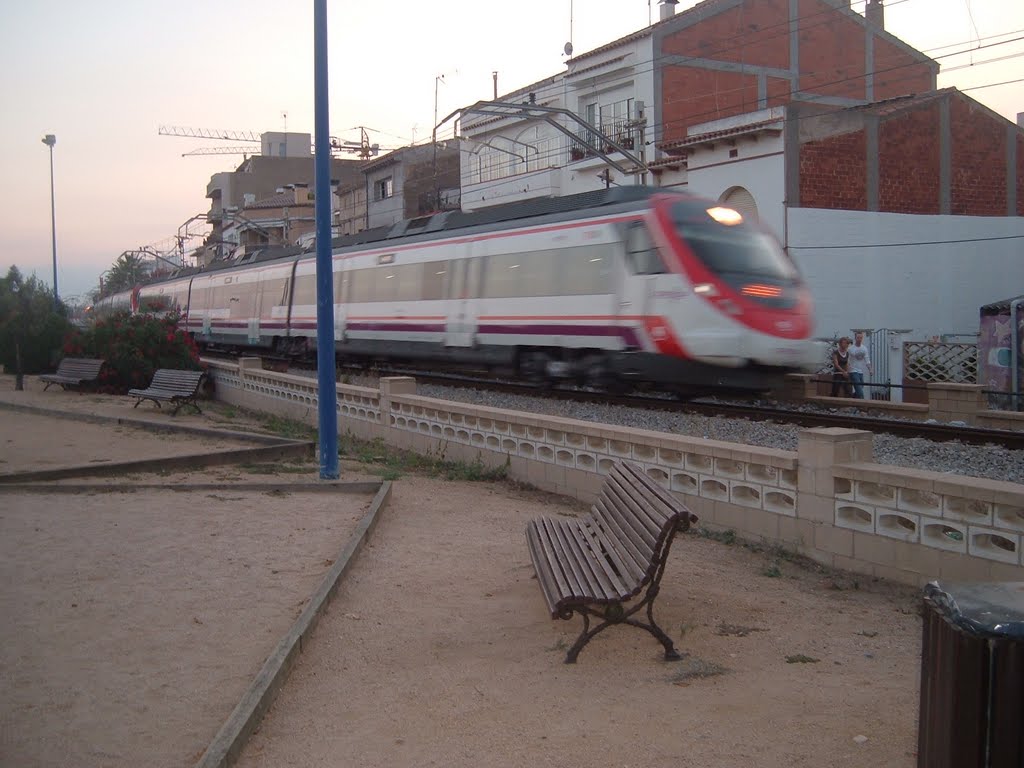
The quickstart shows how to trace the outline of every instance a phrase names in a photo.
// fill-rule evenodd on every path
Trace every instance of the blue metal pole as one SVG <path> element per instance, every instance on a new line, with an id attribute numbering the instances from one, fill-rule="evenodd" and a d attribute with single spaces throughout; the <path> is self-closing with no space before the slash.
<path id="1" fill-rule="evenodd" d="M 329 138 L 327 20 L 326 0 L 314 0 L 315 132 L 315 185 L 318 387 L 320 479 L 337 479 L 339 474 L 335 345 L 334 338 L 334 309 L 331 243 L 330 143 Z"/>

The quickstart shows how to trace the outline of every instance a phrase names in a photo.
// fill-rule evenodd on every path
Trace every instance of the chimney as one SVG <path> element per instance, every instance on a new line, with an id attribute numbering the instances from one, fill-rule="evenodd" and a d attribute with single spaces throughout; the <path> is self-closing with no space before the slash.
<path id="1" fill-rule="evenodd" d="M 659 4 L 660 6 L 659 13 L 660 11 L 660 21 L 664 21 L 675 15 L 678 0 L 660 0 Z"/>
<path id="2" fill-rule="evenodd" d="M 867 21 L 879 29 L 884 29 L 884 8 L 882 0 L 867 0 L 864 14 Z"/>
<path id="3" fill-rule="evenodd" d="M 497 70 L 492 72 L 493 82 L 493 98 L 496 102 L 498 99 L 498 74 Z"/>
<path id="4" fill-rule="evenodd" d="M 296 183 L 293 185 L 294 193 L 294 199 L 296 204 L 303 204 L 309 202 L 309 198 L 308 183 Z"/>

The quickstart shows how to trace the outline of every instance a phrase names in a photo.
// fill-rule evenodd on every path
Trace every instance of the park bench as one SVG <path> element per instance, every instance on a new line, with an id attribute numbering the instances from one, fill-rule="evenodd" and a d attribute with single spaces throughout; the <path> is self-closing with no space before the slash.
<path id="1" fill-rule="evenodd" d="M 158 369 L 155 374 L 149 386 L 144 389 L 129 389 L 129 395 L 139 398 L 134 405 L 135 409 L 144 400 L 151 400 L 156 403 L 157 407 L 161 407 L 161 401 L 167 401 L 176 405 L 172 415 L 176 414 L 181 407 L 188 404 L 195 408 L 197 412 L 203 413 L 195 401 L 198 395 L 201 382 L 205 375 L 204 371 L 167 369 Z"/>
<path id="2" fill-rule="evenodd" d="M 40 380 L 46 382 L 45 392 L 51 384 L 60 384 L 64 390 L 71 386 L 79 386 L 84 383 L 92 382 L 96 380 L 104 363 L 104 359 L 80 358 L 72 358 L 66 357 L 61 360 L 56 371 L 52 374 L 44 374 L 39 376 Z"/>
<path id="3" fill-rule="evenodd" d="M 646 630 L 663 644 L 667 661 L 681 658 L 670 638 L 653 620 L 653 603 L 658 593 L 674 533 L 687 530 L 696 519 L 681 502 L 647 476 L 637 464 L 621 461 L 614 464 L 596 502 L 589 513 L 581 517 L 544 517 L 529 521 L 527 528 L 528 547 L 541 589 L 553 619 L 570 619 L 576 611 L 583 616 L 583 630 L 568 652 L 565 663 L 574 663 L 580 651 L 597 634 L 613 624 L 626 624 Z M 590 630 L 591 615 L 602 623 Z M 645 607 L 647 621 L 634 616 Z M 643 596 L 629 607 L 625 605 L 643 591 Z"/>

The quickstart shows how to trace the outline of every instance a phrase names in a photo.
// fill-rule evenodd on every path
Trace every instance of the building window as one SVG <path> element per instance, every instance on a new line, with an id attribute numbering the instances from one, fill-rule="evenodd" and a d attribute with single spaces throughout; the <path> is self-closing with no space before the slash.
<path id="1" fill-rule="evenodd" d="M 375 200 L 382 200 L 390 198 L 393 196 L 393 178 L 391 177 L 378 181 L 375 185 Z"/>

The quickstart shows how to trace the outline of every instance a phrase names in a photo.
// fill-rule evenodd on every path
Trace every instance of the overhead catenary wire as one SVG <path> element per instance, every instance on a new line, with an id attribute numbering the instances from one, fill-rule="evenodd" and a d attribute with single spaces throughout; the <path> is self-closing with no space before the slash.
<path id="1" fill-rule="evenodd" d="M 477 183 L 473 185 L 473 192 L 485 192 L 506 185 L 512 176 L 506 176 L 484 183 Z M 565 154 L 565 148 L 560 146 L 545 153 L 531 156 L 531 160 L 538 163 L 542 163 L 549 160 L 561 160 Z M 1017 80 L 1003 81 L 967 87 L 959 90 L 963 92 L 1013 84 L 1024 80 L 1024 79 Z M 792 123 L 807 119 L 813 119 L 821 116 L 816 114 L 790 115 L 775 121 L 780 124 Z M 869 105 L 852 105 L 848 107 L 839 107 L 836 111 L 847 111 L 859 109 Z M 857 79 L 864 75 L 858 75 L 846 79 Z M 974 66 L 982 66 L 981 61 Z"/>
<path id="2" fill-rule="evenodd" d="M 833 250 L 900 247 L 929 246 L 996 241 L 1016 240 L 1024 239 L 1024 235 L 1007 235 L 1001 236 L 923 241 L 900 242 L 894 243 L 865 243 L 834 245 L 787 245 L 787 250 Z"/>
<path id="3" fill-rule="evenodd" d="M 743 49 L 753 44 L 762 45 L 769 40 L 789 36 L 791 32 L 792 20 L 787 20 L 760 28 L 755 35 L 743 37 L 740 42 L 711 51 L 702 51 L 699 58 L 707 58 Z M 968 54 L 981 48 L 992 47 L 979 45 L 982 40 L 991 40 L 1024 31 L 1007 32 L 981 38 L 975 29 L 975 37 L 965 42 L 951 43 L 921 51 L 922 53 L 970 44 L 975 47 L 942 55 L 932 59 L 946 58 Z M 834 8 L 798 16 L 795 20 L 798 32 L 803 32 L 832 22 L 837 17 Z M 565 150 L 561 147 L 543 154 L 533 156 L 531 160 L 542 162 L 546 160 L 558 159 L 564 156 Z M 863 72 L 826 83 L 816 85 L 816 88 L 828 87 L 864 77 Z M 473 186 L 476 191 L 484 191 L 501 186 L 511 177 L 505 176 L 484 186 L 477 184 Z M 874 74 L 915 66 L 929 66 L 929 61 L 914 61 L 906 64 L 896 66 L 877 71 Z M 959 90 L 965 91 L 1011 84 L 1021 81 L 1012 80 L 1004 82 L 987 84 Z M 979 66 L 1024 55 L 1023 53 L 975 63 L 967 66 Z M 665 128 L 680 121 L 671 121 L 658 124 L 650 124 L 649 128 Z M 670 105 L 684 103 L 700 97 L 691 97 L 666 102 Z M 664 57 L 656 57 L 648 65 L 652 71 Z M 1024 38 L 1016 38 L 1012 40 L 1004 40 L 990 45 L 1001 45 L 1019 41 Z M 886 5 L 890 7 L 901 4 L 910 0 L 896 0 Z M 713 110 L 691 116 L 698 117 L 716 114 Z M 826 16 L 824 20 L 812 24 L 806 23 L 820 16 Z M 765 35 L 764 33 L 773 29 L 781 30 L 777 35 Z M 789 120 L 798 120 L 811 115 L 785 118 Z M 853 5 L 863 5 L 862 0 L 856 0 Z M 954 71 L 963 67 L 955 67 L 947 71 Z M 787 95 L 793 95 L 797 91 L 790 91 Z M 676 60 L 677 56 L 673 55 L 671 59 Z M 913 79 L 915 75 L 904 79 Z M 730 93 L 727 90 L 720 93 Z"/>

